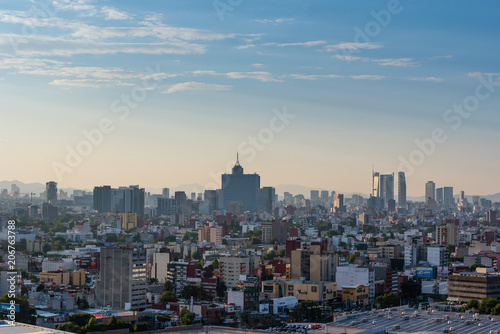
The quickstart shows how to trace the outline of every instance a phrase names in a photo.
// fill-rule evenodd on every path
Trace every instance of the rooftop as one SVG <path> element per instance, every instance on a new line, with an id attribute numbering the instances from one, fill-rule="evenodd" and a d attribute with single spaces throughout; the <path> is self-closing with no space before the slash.
<path id="1" fill-rule="evenodd" d="M 494 334 L 499 328 L 500 316 L 478 315 L 462 313 L 444 312 L 433 310 L 426 311 L 403 308 L 393 308 L 391 312 L 389 309 L 355 314 L 337 316 L 337 321 L 333 323 L 328 324 L 325 333 L 343 333 L 345 329 L 353 328 L 357 333 L 373 334 L 382 333 L 443 333 L 449 331 L 458 334 L 479 334 L 490 333 L 490 329 Z"/>

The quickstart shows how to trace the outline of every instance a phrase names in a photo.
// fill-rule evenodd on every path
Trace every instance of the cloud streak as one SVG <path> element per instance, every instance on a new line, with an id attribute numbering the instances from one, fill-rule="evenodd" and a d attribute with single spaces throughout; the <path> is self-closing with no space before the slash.
<path id="1" fill-rule="evenodd" d="M 167 94 L 171 94 L 175 92 L 184 91 L 201 91 L 199 90 L 208 91 L 206 90 L 215 91 L 224 91 L 231 90 L 232 86 L 228 85 L 216 84 L 210 84 L 198 82 L 183 82 L 185 83 L 180 83 L 173 85 L 166 90 L 161 93 Z"/>

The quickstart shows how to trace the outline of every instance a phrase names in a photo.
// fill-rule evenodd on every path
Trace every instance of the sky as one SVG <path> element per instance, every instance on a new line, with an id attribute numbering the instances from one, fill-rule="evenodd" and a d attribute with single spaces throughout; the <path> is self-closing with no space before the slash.
<path id="1" fill-rule="evenodd" d="M 0 131 L 0 179 L 33 182 L 58 181 L 58 186 L 89 189 L 97 185 L 138 185 L 157 188 L 196 183 L 212 190 L 220 186 L 220 173 L 229 172 L 239 151 L 239 159 L 246 172 L 261 174 L 261 186 L 293 184 L 343 192 L 370 193 L 372 168 L 382 173 L 406 172 L 408 196 L 422 196 L 426 182 L 433 179 L 437 187 L 452 185 L 457 193 L 489 195 L 500 191 L 498 143 L 500 139 L 500 107 L 498 1 L 372 1 L 258 0 L 156 1 L 28 0 L 10 1 L 0 0 L 0 88 L 2 97 Z"/>

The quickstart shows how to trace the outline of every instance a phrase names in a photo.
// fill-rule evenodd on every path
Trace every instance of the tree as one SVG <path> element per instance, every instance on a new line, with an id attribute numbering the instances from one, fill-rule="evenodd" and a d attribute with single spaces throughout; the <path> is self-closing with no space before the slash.
<path id="1" fill-rule="evenodd" d="M 190 325 L 194 323 L 195 314 L 191 312 L 185 307 L 183 307 L 180 312 L 179 314 L 180 318 L 180 322 L 181 326 Z"/>
<path id="2" fill-rule="evenodd" d="M 81 327 L 72 322 L 67 322 L 57 326 L 56 329 L 62 331 L 70 332 L 75 333 L 81 333 Z"/>
<path id="3" fill-rule="evenodd" d="M 167 236 L 164 239 L 165 242 L 175 242 L 176 240 L 176 236 L 172 234 Z"/>
<path id="4" fill-rule="evenodd" d="M 357 257 L 357 254 L 352 254 L 348 256 L 346 257 L 348 258 L 346 258 L 350 264 L 354 264 Z"/>
<path id="5" fill-rule="evenodd" d="M 36 309 L 30 306 L 28 300 L 26 296 L 20 297 L 14 297 L 15 304 L 19 304 L 19 312 L 16 313 L 16 321 L 29 324 L 35 324 L 36 320 Z M 8 297 L 8 294 L 6 294 L 0 298 L 0 303 L 10 303 L 12 299 Z"/>
<path id="6" fill-rule="evenodd" d="M 408 282 L 404 282 L 401 286 L 401 290 L 402 296 L 406 299 L 411 300 L 415 300 L 420 294 L 421 289 L 421 285 L 414 281 L 406 281 Z"/>
<path id="7" fill-rule="evenodd" d="M 164 292 L 167 291 L 173 291 L 174 287 L 173 283 L 171 281 L 167 280 L 166 280 L 163 286 L 163 290 Z"/>
<path id="8" fill-rule="evenodd" d="M 117 234 L 116 234 L 109 233 L 105 235 L 105 241 L 108 242 L 118 242 L 119 239 Z"/>
<path id="9" fill-rule="evenodd" d="M 377 297 L 375 301 L 378 306 L 379 309 L 383 309 L 392 307 L 399 306 L 401 302 L 400 297 L 399 297 L 395 294 L 393 292 Z"/>
<path id="10" fill-rule="evenodd" d="M 41 292 L 45 291 L 45 285 L 42 283 L 38 285 L 36 289 L 37 292 Z"/>
<path id="11" fill-rule="evenodd" d="M 211 264 L 213 265 L 214 269 L 218 269 L 219 267 L 219 261 L 216 259 L 214 259 Z"/>
<path id="12" fill-rule="evenodd" d="M 475 272 L 477 268 L 482 268 L 486 267 L 482 264 L 472 264 L 470 267 L 470 271 Z"/>
<path id="13" fill-rule="evenodd" d="M 90 307 L 88 302 L 85 298 L 81 299 L 82 298 L 78 297 L 76 303 L 78 309 L 88 309 Z"/>
<path id="14" fill-rule="evenodd" d="M 479 308 L 478 309 L 480 314 L 491 314 L 491 313 L 495 308 L 498 304 L 498 300 L 495 298 L 483 298 L 479 304 Z"/>
<path id="15" fill-rule="evenodd" d="M 68 319 L 71 322 L 81 327 L 86 326 L 93 317 L 94 319 L 94 316 L 90 314 L 86 313 L 75 313 L 71 315 L 70 315 Z"/>
<path id="16" fill-rule="evenodd" d="M 160 303 L 177 302 L 178 300 L 176 294 L 170 291 L 164 291 L 160 296 L 159 301 Z"/>
<path id="17" fill-rule="evenodd" d="M 135 242 L 140 242 L 142 241 L 141 238 L 139 231 L 133 238 L 132 241 Z"/>
<path id="18" fill-rule="evenodd" d="M 368 240 L 368 241 L 371 245 L 375 245 L 378 240 L 376 237 L 370 237 Z"/>
<path id="19" fill-rule="evenodd" d="M 365 251 L 367 250 L 368 246 L 369 245 L 362 243 L 357 244 L 355 246 L 356 250 Z"/>
<path id="20" fill-rule="evenodd" d="M 216 287 L 216 291 L 217 297 L 221 298 L 221 299 L 225 297 L 225 293 L 227 289 L 227 288 L 226 284 L 217 277 Z"/>
<path id="21" fill-rule="evenodd" d="M 291 312 L 291 316 L 297 321 L 301 321 L 303 320 L 309 322 L 315 322 L 321 320 L 321 308 L 313 301 L 307 300 L 301 302 L 294 307 Z"/>
<path id="22" fill-rule="evenodd" d="M 149 329 L 149 324 L 147 323 L 141 322 L 139 323 L 138 323 L 134 326 L 133 331 L 136 332 L 148 331 Z"/>
<path id="23" fill-rule="evenodd" d="M 181 291 L 181 295 L 180 296 L 185 299 L 189 299 L 191 296 L 196 300 L 204 300 L 207 298 L 206 291 L 202 288 L 197 286 L 191 285 L 187 284 L 189 285 L 185 285 L 184 289 Z"/>

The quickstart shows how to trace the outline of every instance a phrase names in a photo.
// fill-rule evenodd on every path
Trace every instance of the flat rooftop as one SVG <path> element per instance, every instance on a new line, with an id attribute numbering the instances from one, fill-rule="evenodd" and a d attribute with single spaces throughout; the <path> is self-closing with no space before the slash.
<path id="1" fill-rule="evenodd" d="M 327 324 L 325 333 L 363 333 L 367 334 L 388 333 L 396 333 L 400 334 L 407 333 L 444 333 L 452 327 L 451 333 L 464 334 L 481 334 L 493 332 L 500 330 L 500 316 L 482 315 L 475 316 L 474 314 L 451 312 L 446 312 L 434 310 L 417 310 L 402 307 L 402 309 L 398 308 L 365 312 L 356 314 L 341 315 L 336 317 L 337 321 Z"/>

